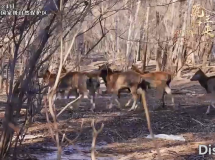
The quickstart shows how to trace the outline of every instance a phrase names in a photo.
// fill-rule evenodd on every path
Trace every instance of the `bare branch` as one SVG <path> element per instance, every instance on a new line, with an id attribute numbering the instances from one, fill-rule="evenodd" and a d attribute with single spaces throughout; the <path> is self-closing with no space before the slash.
<path id="1" fill-rule="evenodd" d="M 103 122 L 99 130 L 96 130 L 95 125 L 95 121 L 93 118 L 91 125 L 93 130 L 92 135 L 93 137 L 91 149 L 91 158 L 92 160 L 96 160 L 95 153 L 96 140 L 99 133 L 103 130 L 104 126 Z"/>

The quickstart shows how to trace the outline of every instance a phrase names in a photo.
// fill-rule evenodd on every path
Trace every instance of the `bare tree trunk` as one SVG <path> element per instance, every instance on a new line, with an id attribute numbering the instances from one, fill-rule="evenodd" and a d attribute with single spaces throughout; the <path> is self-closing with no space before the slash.
<path id="1" fill-rule="evenodd" d="M 164 71 L 166 67 L 167 61 L 167 48 L 168 44 L 167 43 L 168 42 L 166 39 L 166 43 L 165 46 L 163 51 L 162 49 L 162 61 L 161 65 L 162 63 L 161 70 L 162 71 Z"/>
<path id="2" fill-rule="evenodd" d="M 128 68 L 129 62 L 130 49 L 130 45 L 131 41 L 130 43 L 132 28 L 132 24 L 134 20 L 133 15 L 132 17 L 132 13 L 128 12 L 130 13 L 129 20 L 129 27 L 127 40 L 126 49 L 126 54 L 125 59 L 126 63 L 125 66 L 125 70 L 129 69 Z M 132 7 L 132 2 L 131 4 L 131 9 Z"/>
<path id="3" fill-rule="evenodd" d="M 147 47 L 148 43 L 147 45 L 148 41 L 148 23 L 149 15 L 150 7 L 147 7 L 146 19 L 145 34 L 146 36 L 145 37 L 146 43 L 144 45 L 144 49 L 142 63 L 143 63 L 142 66 L 143 64 L 142 68 L 143 73 L 144 72 L 146 67 L 146 63 L 147 51 Z"/>
<path id="4" fill-rule="evenodd" d="M 161 53 L 160 49 L 158 45 L 160 42 L 159 43 L 160 39 L 160 36 L 157 30 L 156 31 L 156 36 L 158 37 L 158 41 L 156 45 L 155 46 L 155 50 L 156 56 L 155 54 L 156 67 L 156 71 L 160 71 L 161 69 L 160 58 L 161 60 Z M 158 27 L 160 23 L 160 17 L 159 12 L 156 11 L 156 27 Z"/>
<path id="5" fill-rule="evenodd" d="M 142 51 L 141 51 L 143 44 L 143 42 L 142 42 L 144 38 L 144 22 L 142 22 L 140 29 L 140 35 L 139 39 L 138 46 L 137 54 L 136 61 L 139 61 L 141 57 L 141 55 L 144 55 L 140 53 L 142 53 Z"/>
<path id="6" fill-rule="evenodd" d="M 116 42 L 115 46 L 114 59 L 116 59 L 116 55 L 118 55 L 119 48 L 119 44 L 118 31 L 118 23 L 119 19 L 118 15 L 116 15 L 115 20 L 116 27 L 115 25 L 116 28 L 115 33 L 115 44 Z"/>

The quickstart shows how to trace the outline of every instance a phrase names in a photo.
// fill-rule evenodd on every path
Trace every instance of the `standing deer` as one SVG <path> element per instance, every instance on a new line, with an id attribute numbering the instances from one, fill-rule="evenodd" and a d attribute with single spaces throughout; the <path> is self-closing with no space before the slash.
<path id="1" fill-rule="evenodd" d="M 138 73 L 142 75 L 142 76 L 146 78 L 146 77 L 149 78 L 151 77 L 152 79 L 160 81 L 158 80 L 160 80 L 164 82 L 165 84 L 164 89 L 162 95 L 162 106 L 164 109 L 165 105 L 165 100 L 164 102 L 165 97 L 165 93 L 169 94 L 170 95 L 172 96 L 172 101 L 172 102 L 175 107 L 175 101 L 173 96 L 172 95 L 172 92 L 170 86 L 169 86 L 172 80 L 172 74 L 170 73 L 161 71 L 155 72 L 144 73 L 139 70 L 135 65 L 132 65 L 132 70 L 133 70 Z"/>
<path id="2" fill-rule="evenodd" d="M 206 90 L 207 94 L 211 94 L 210 99 L 211 99 L 211 103 L 208 107 L 206 113 L 207 114 L 211 113 L 210 112 L 210 107 L 213 106 L 211 107 L 215 108 L 215 97 L 214 99 L 215 93 L 215 76 L 211 76 L 211 77 L 206 76 L 204 72 L 199 68 L 199 69 L 193 76 L 190 80 L 191 81 L 198 81 L 201 86 Z"/>
<path id="3" fill-rule="evenodd" d="M 89 98 L 92 105 L 91 110 L 92 111 L 94 111 L 95 107 L 95 93 L 100 87 L 100 83 L 98 77 L 98 73 L 78 72 L 68 72 L 66 75 L 61 78 L 59 83 L 58 86 L 59 89 L 65 91 L 63 92 L 67 93 L 67 98 L 69 98 L 69 95 L 73 92 L 75 92 L 75 95 L 77 99 L 80 94 L 80 99 L 77 103 L 77 105 L 78 107 L 80 103 L 82 99 L 83 98 Z"/>
<path id="4" fill-rule="evenodd" d="M 110 106 L 112 106 L 113 100 L 116 100 L 118 104 L 118 107 L 121 108 L 121 105 L 119 101 L 117 96 L 120 90 L 125 89 L 129 89 L 132 95 L 132 97 L 134 100 L 133 104 L 131 108 L 129 111 L 133 110 L 137 108 L 137 102 L 138 96 L 137 89 L 140 88 L 144 90 L 153 86 L 157 86 L 162 85 L 163 82 L 161 81 L 151 79 L 151 77 L 145 77 L 141 74 L 131 70 L 130 71 L 120 72 L 113 72 L 107 65 L 107 67 L 100 70 L 100 77 L 106 77 L 107 85 L 107 92 L 113 94 L 111 98 L 112 100 Z"/>

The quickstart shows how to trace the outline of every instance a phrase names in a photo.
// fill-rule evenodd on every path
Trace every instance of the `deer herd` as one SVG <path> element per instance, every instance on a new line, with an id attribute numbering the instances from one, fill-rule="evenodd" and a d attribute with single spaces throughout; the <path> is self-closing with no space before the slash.
<path id="1" fill-rule="evenodd" d="M 143 72 L 139 70 L 137 66 L 133 65 L 130 70 L 124 71 L 115 71 L 111 69 L 109 64 L 104 64 L 99 66 L 97 70 L 91 72 L 87 72 L 67 71 L 63 65 L 56 93 L 57 97 L 66 95 L 67 100 L 73 92 L 75 94 L 76 98 L 80 96 L 80 98 L 76 105 L 78 107 L 81 101 L 81 99 L 86 98 L 90 99 L 91 105 L 91 111 L 95 111 L 95 106 L 96 92 L 101 95 L 100 88 L 100 82 L 99 78 L 102 78 L 106 87 L 106 93 L 111 94 L 110 103 L 109 107 L 112 107 L 114 100 L 117 104 L 118 108 L 122 108 L 120 101 L 121 94 L 123 90 L 127 90 L 133 97 L 127 102 L 125 106 L 129 106 L 133 99 L 133 103 L 131 107 L 128 111 L 133 111 L 137 109 L 138 105 L 138 101 L 141 102 L 140 94 L 139 90 L 146 91 L 151 88 L 157 88 L 161 89 L 162 93 L 162 107 L 165 108 L 165 103 L 164 101 L 166 92 L 171 96 L 174 109 L 176 109 L 175 101 L 170 86 L 170 84 L 173 78 L 173 74 L 168 72 L 161 71 L 153 72 Z M 211 99 L 211 103 L 208 107 L 206 114 L 210 114 L 210 106 L 215 107 L 215 99 L 212 97 L 215 97 L 215 76 L 207 77 L 200 68 L 193 76 L 189 81 L 199 81 L 200 85 L 204 88 L 208 94 L 212 94 Z M 48 69 L 42 77 L 44 83 L 50 87 L 54 86 L 55 80 L 57 75 L 52 73 Z"/>

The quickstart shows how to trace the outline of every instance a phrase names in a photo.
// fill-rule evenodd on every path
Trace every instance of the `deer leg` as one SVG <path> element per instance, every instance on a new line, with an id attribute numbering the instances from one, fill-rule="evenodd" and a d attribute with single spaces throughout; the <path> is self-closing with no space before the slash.
<path id="1" fill-rule="evenodd" d="M 127 108 L 129 106 L 133 98 L 134 97 L 130 98 L 126 104 L 125 105 Z M 142 104 L 141 103 L 142 100 L 140 96 L 139 98 L 139 102 L 136 103 Z"/>
<path id="2" fill-rule="evenodd" d="M 121 90 L 119 90 L 117 95 L 118 97 L 119 100 L 120 98 Z"/>
<path id="3" fill-rule="evenodd" d="M 163 89 L 162 98 L 162 108 L 165 108 L 165 93 L 166 93 Z"/>
<path id="4" fill-rule="evenodd" d="M 169 86 L 165 86 L 165 90 L 167 94 L 171 95 L 172 101 L 173 106 L 174 104 L 174 109 L 175 107 L 175 101 L 170 88 Z"/>
<path id="5" fill-rule="evenodd" d="M 119 98 L 115 98 L 116 103 L 117 101 L 118 108 L 121 108 L 121 104 L 118 99 Z"/>
<path id="6" fill-rule="evenodd" d="M 132 99 L 131 97 L 125 105 L 127 108 L 129 106 L 132 100 Z"/>
<path id="7" fill-rule="evenodd" d="M 211 104 L 212 107 L 215 108 L 215 101 L 212 101 Z"/>
<path id="8" fill-rule="evenodd" d="M 207 109 L 206 114 L 209 114 L 210 113 L 210 109 L 211 105 L 209 105 Z"/>
<path id="9" fill-rule="evenodd" d="M 120 105 L 119 101 L 118 101 L 120 98 L 120 96 L 121 90 L 118 91 L 118 100 L 116 98 L 115 100 L 118 104 L 121 108 L 121 103 Z M 132 99 L 131 97 L 125 105 L 125 107 L 128 107 L 130 104 L 132 100 Z M 128 91 L 130 92 L 129 88 Z"/>
<path id="10" fill-rule="evenodd" d="M 210 112 L 211 105 L 214 109 L 215 107 L 215 102 L 213 101 L 211 101 L 211 103 L 208 107 L 206 113 L 207 114 L 211 113 Z"/>
<path id="11" fill-rule="evenodd" d="M 109 99 L 110 103 L 108 106 L 108 109 L 111 109 L 113 106 L 113 100 L 112 95 Z"/>
<path id="12" fill-rule="evenodd" d="M 83 98 L 89 98 L 89 91 L 87 89 L 87 91 L 83 93 Z"/>
<path id="13" fill-rule="evenodd" d="M 92 96 L 91 94 L 90 102 L 92 106 L 91 107 L 91 111 L 94 112 L 95 106 L 95 94 L 93 94 Z"/>
<path id="14" fill-rule="evenodd" d="M 73 91 L 75 91 L 75 97 L 77 98 L 79 95 L 76 89 L 69 89 L 68 93 L 67 91 L 67 95 L 66 99 L 69 99 L 71 94 L 72 94 Z"/>
<path id="15" fill-rule="evenodd" d="M 136 110 L 137 106 L 137 104 L 138 96 L 136 87 L 134 87 L 130 89 L 131 91 L 132 96 L 134 101 L 132 106 L 128 111 Z"/>
<path id="16" fill-rule="evenodd" d="M 78 94 L 77 89 L 71 88 L 70 88 L 66 90 L 65 93 L 65 98 L 68 99 L 69 99 L 73 92 L 74 92 L 75 96 L 75 98 L 76 100 L 79 96 L 79 92 Z M 78 108 L 79 106 L 79 102 L 80 104 L 79 100 L 80 102 L 82 98 L 82 96 L 78 101 L 74 103 L 74 108 Z M 73 106 L 68 107 L 72 110 L 73 108 Z"/>
<path id="17" fill-rule="evenodd" d="M 57 91 L 56 95 L 56 99 L 62 99 L 64 94 L 64 91 L 59 91 L 61 90 Z"/>
<path id="18" fill-rule="evenodd" d="M 91 111 L 94 112 L 95 106 L 95 99 L 96 93 L 96 89 L 90 89 L 89 92 L 89 97 L 91 105 Z"/>
<path id="19" fill-rule="evenodd" d="M 119 94 L 113 93 L 110 99 L 110 103 L 108 108 L 111 109 L 113 106 L 113 101 L 117 102 L 118 108 L 122 109 L 121 108 L 121 105 L 118 99 L 118 96 L 117 95 Z"/>

